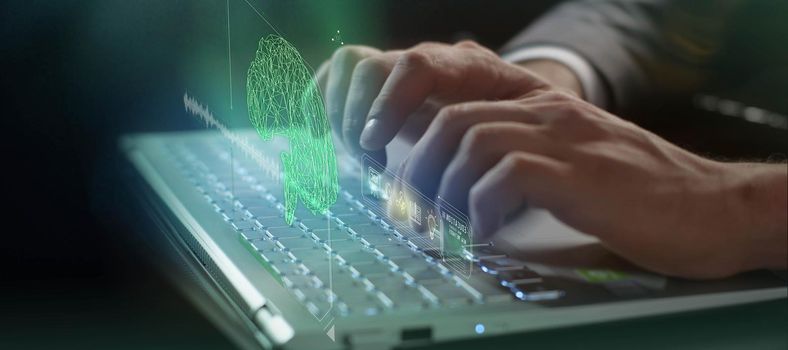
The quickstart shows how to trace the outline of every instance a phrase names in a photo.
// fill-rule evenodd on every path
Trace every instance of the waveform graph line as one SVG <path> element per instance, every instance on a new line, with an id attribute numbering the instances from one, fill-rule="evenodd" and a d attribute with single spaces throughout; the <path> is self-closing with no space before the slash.
<path id="1" fill-rule="evenodd" d="M 184 93 L 183 98 L 184 107 L 187 112 L 195 116 L 208 127 L 216 129 L 224 138 L 230 142 L 230 158 L 232 163 L 234 158 L 233 151 L 233 147 L 237 147 L 244 154 L 254 161 L 263 171 L 268 176 L 278 183 L 286 182 L 285 175 L 280 165 L 279 160 L 266 156 L 249 143 L 248 139 L 232 131 L 217 119 L 209 109 L 187 93 Z M 313 312 L 310 308 L 310 313 L 321 323 L 330 316 L 334 306 L 334 300 L 329 300 L 329 306 L 323 314 Z M 326 264 L 328 271 L 328 288 L 333 294 L 333 264 Z M 326 226 L 329 247 L 331 247 L 331 241 L 332 229 L 331 222 L 327 221 Z M 231 172 L 232 190 L 234 193 L 234 178 L 235 168 L 233 167 Z M 328 259 L 336 259 L 327 250 L 326 255 Z M 333 322 L 332 318 L 327 322 Z"/>
<path id="2" fill-rule="evenodd" d="M 252 159 L 268 177 L 279 183 L 282 181 L 282 172 L 278 161 L 263 154 L 249 143 L 247 139 L 234 132 L 228 128 L 222 123 L 205 107 L 187 93 L 184 93 L 183 99 L 185 110 L 199 118 L 208 127 L 214 128 L 233 145 L 240 149 L 242 153 Z"/>

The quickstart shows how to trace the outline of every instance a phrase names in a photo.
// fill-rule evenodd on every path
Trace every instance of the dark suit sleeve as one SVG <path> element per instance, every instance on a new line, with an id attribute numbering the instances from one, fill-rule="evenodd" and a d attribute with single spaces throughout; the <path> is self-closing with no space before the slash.
<path id="1" fill-rule="evenodd" d="M 719 51 L 724 33 L 726 20 L 738 5 L 738 0 L 717 1 L 707 0 L 616 0 L 599 1 L 587 0 L 568 2 L 560 5 L 512 39 L 502 50 L 503 54 L 531 46 L 549 45 L 562 47 L 573 51 L 588 60 L 600 77 L 608 96 L 607 105 L 611 111 L 625 115 L 652 102 L 686 96 L 709 78 L 707 66 L 713 56 Z"/>

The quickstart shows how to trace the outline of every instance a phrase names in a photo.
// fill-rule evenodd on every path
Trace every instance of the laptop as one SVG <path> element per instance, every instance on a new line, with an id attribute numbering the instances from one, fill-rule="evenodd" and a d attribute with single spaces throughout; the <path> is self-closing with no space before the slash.
<path id="1" fill-rule="evenodd" d="M 316 214 L 299 205 L 291 225 L 286 223 L 279 154 L 287 148 L 287 140 L 261 141 L 254 131 L 223 129 L 127 135 L 119 142 L 129 164 L 129 184 L 152 225 L 153 246 L 167 256 L 165 267 L 181 290 L 240 348 L 329 349 L 383 349 L 537 331 L 545 329 L 673 313 L 782 298 L 788 294 L 785 277 L 771 271 L 756 271 L 717 281 L 692 281 L 670 278 L 640 270 L 607 251 L 597 240 L 568 228 L 543 211 L 529 209 L 510 221 L 489 245 L 470 243 L 468 218 L 442 203 L 417 208 L 415 199 L 407 203 L 385 185 L 392 180 L 390 171 L 370 159 L 355 160 L 339 154 L 339 190 L 336 201 L 326 213 Z M 400 206 L 408 215 L 401 219 L 391 214 L 391 206 Z M 397 148 L 392 146 L 390 159 L 396 159 Z"/>

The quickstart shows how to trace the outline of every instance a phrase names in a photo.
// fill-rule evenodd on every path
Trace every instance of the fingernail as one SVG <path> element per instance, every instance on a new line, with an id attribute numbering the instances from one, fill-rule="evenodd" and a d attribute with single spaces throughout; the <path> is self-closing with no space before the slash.
<path id="1" fill-rule="evenodd" d="M 360 145 L 366 149 L 370 150 L 370 147 L 374 146 L 373 141 L 378 130 L 380 126 L 380 122 L 376 119 L 370 119 L 365 125 L 360 136 Z"/>

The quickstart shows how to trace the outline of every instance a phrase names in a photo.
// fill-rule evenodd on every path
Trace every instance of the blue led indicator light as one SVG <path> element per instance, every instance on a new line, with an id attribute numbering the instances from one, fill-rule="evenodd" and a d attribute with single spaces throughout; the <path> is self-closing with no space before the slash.
<path id="1" fill-rule="evenodd" d="M 475 325 L 475 331 L 477 334 L 481 334 L 484 333 L 485 329 L 485 326 L 482 324 L 480 323 Z"/>

